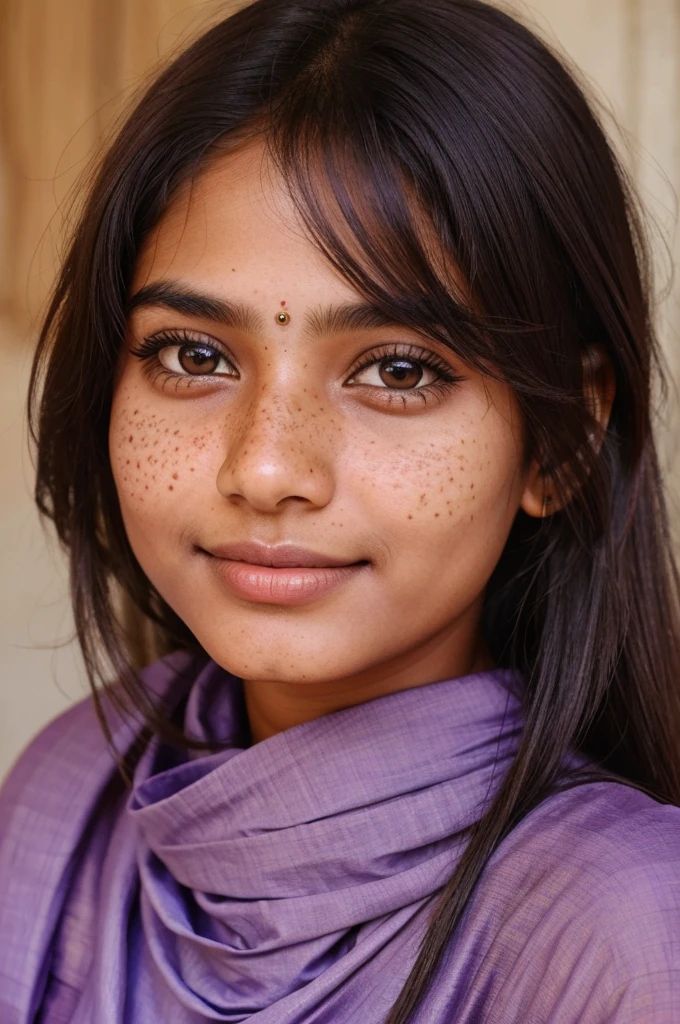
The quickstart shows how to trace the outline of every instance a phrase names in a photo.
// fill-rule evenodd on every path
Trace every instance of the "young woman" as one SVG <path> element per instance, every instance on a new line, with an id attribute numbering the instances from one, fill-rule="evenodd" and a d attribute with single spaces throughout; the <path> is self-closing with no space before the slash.
<path id="1" fill-rule="evenodd" d="M 121 128 L 93 182 L 44 323 L 34 371 L 33 408 L 38 460 L 37 500 L 70 553 L 76 622 L 95 694 L 48 726 L 19 760 L 0 798 L 0 1018 L 4 1024 L 243 1021 L 271 1024 L 666 1022 L 680 1019 L 680 638 L 677 584 L 650 421 L 656 355 L 644 237 L 630 189 L 594 115 L 567 70 L 524 26 L 479 0 L 257 0 L 205 34 L 159 76 Z M 134 621 L 152 622 L 163 657 L 138 673 L 131 648 Z"/>

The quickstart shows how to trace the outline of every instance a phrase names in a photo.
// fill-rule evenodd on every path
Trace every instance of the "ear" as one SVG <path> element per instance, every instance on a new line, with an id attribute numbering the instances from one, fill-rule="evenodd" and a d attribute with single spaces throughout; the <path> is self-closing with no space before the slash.
<path id="1" fill-rule="evenodd" d="M 583 372 L 583 393 L 588 410 L 597 423 L 597 428 L 589 432 L 588 439 L 594 450 L 598 452 L 601 446 L 609 420 L 616 390 L 616 383 L 613 367 L 604 346 L 598 344 L 590 347 L 585 351 L 582 358 Z M 529 515 L 536 518 L 546 517 L 563 507 L 560 503 L 553 480 L 542 468 L 535 458 L 531 463 L 527 472 L 520 507 Z"/>

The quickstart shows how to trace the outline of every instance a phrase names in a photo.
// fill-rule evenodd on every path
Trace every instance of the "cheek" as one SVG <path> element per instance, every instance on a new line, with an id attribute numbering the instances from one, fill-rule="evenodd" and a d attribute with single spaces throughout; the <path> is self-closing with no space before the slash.
<path id="1" fill-rule="evenodd" d="M 470 525 L 488 526 L 497 523 L 501 529 L 508 527 L 518 507 L 521 489 L 520 452 L 511 438 L 496 435 L 480 438 L 469 434 L 445 441 L 431 441 L 411 447 L 365 447 L 364 467 L 359 479 L 370 495 L 371 502 L 395 527 L 417 530 L 418 536 L 448 534 Z"/>
<path id="2" fill-rule="evenodd" d="M 521 449 L 503 420 L 492 428 L 488 418 L 484 430 L 469 428 L 452 437 L 450 431 L 413 446 L 381 448 L 380 454 L 367 454 L 363 475 L 364 507 L 381 538 L 392 586 L 392 599 L 412 610 L 415 604 L 444 620 L 481 594 L 501 555 L 520 503 L 522 486 Z"/>
<path id="3" fill-rule="evenodd" d="M 186 505 L 187 496 L 193 493 L 208 446 L 206 436 L 199 431 L 193 430 L 169 415 L 161 402 L 155 409 L 146 396 L 143 402 L 136 386 L 122 383 L 114 397 L 109 434 L 109 448 L 113 475 L 125 524 L 133 544 L 135 535 L 149 527 L 157 528 L 162 523 L 176 528 L 182 525 L 177 516 L 178 504 Z"/>

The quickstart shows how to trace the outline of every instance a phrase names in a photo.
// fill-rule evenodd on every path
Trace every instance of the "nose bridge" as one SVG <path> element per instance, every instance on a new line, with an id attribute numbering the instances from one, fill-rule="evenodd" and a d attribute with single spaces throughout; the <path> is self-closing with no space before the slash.
<path id="1" fill-rule="evenodd" d="M 296 440 L 299 433 L 303 440 L 308 431 L 310 416 L 314 415 L 308 407 L 307 397 L 303 389 L 286 389 L 283 384 L 276 383 L 262 386 L 257 395 L 253 396 L 243 420 L 241 453 L 262 451 L 273 453 L 279 446 L 290 447 Z"/>
<path id="2" fill-rule="evenodd" d="M 243 410 L 241 422 L 237 425 L 231 422 L 225 447 L 225 458 L 219 474 L 218 489 L 225 497 L 241 497 L 257 508 L 271 510 L 287 498 L 302 499 L 317 505 L 326 504 L 333 492 L 333 478 L 330 437 L 332 430 L 323 402 L 303 387 L 287 388 L 283 382 L 262 386 Z"/>

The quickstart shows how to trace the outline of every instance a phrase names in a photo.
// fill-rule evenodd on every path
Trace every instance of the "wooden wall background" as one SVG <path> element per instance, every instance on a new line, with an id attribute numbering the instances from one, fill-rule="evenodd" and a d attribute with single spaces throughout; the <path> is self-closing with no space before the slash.
<path id="1" fill-rule="evenodd" d="M 0 564 L 3 568 L 0 584 L 0 775 L 31 734 L 69 700 L 82 694 L 82 676 L 72 643 L 54 652 L 54 640 L 68 640 L 70 627 L 63 563 L 48 549 L 31 504 L 32 471 L 26 452 L 23 404 L 34 326 L 52 281 L 64 227 L 63 213 L 70 191 L 114 122 L 157 64 L 218 18 L 227 15 L 241 0 L 192 3 L 188 0 L 0 0 Z M 677 195 L 680 191 L 680 0 L 517 0 L 511 5 L 582 69 L 590 90 L 610 109 L 624 130 L 615 136 L 655 223 L 660 287 L 658 317 L 666 356 L 675 382 L 680 382 L 680 286 L 670 286 L 671 262 L 680 267 Z M 680 508 L 680 401 L 672 397 L 658 428 L 673 505 Z M 675 522 L 680 534 L 680 514 L 675 511 Z"/>

